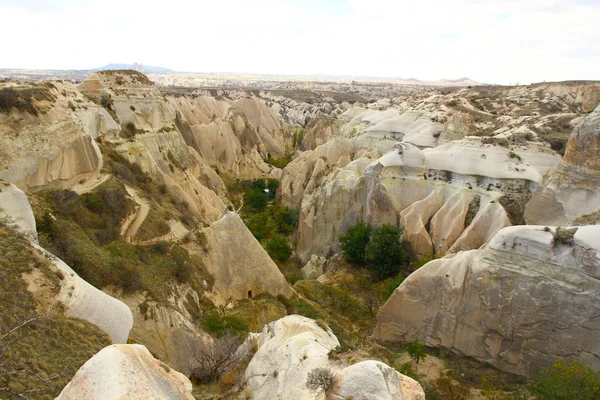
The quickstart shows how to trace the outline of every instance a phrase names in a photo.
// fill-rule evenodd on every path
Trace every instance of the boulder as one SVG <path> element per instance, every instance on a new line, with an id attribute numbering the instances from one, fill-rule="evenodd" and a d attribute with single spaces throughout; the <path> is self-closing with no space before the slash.
<path id="1" fill-rule="evenodd" d="M 425 400 L 424 392 L 419 383 L 408 377 L 402 375 L 394 369 L 379 361 L 367 360 L 352 365 L 347 367 L 335 374 L 328 398 L 332 400 L 356 399 L 375 400 Z"/>
<path id="2" fill-rule="evenodd" d="M 324 257 L 321 257 L 314 254 L 301 270 L 301 274 L 303 279 L 316 279 L 324 273 L 324 266 L 328 260 Z"/>
<path id="3" fill-rule="evenodd" d="M 600 311 L 600 241 L 600 226 L 586 226 L 567 230 L 541 226 L 516 226 L 501 229 L 484 249 L 461 252 L 430 262 L 406 278 L 380 310 L 374 335 L 381 340 L 410 341 L 416 338 L 431 347 L 442 347 L 491 364 L 508 372 L 531 376 L 560 358 L 568 358 L 584 362 L 600 370 L 600 324 L 595 317 Z"/>
<path id="4" fill-rule="evenodd" d="M 600 210 L 600 105 L 584 119 L 574 130 L 569 139 L 563 160 L 544 182 L 540 189 L 536 192 L 528 203 L 525 210 L 525 220 L 530 224 L 564 225 L 573 223 L 576 219 L 585 215 L 594 213 Z"/>
<path id="5" fill-rule="evenodd" d="M 193 400 L 191 382 L 183 375 L 153 357 L 143 345 L 112 345 L 101 350 L 83 365 L 59 395 L 56 400 L 71 400 L 87 399 L 91 400 L 150 399 L 172 400 L 185 399 Z"/>

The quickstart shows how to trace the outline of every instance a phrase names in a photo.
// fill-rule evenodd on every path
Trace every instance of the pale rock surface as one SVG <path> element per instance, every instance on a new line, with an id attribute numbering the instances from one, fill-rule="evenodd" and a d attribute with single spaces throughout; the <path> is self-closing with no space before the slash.
<path id="1" fill-rule="evenodd" d="M 215 279 L 213 290 L 216 302 L 220 304 L 226 304 L 229 299 L 244 299 L 264 293 L 268 293 L 274 296 L 281 295 L 288 297 L 292 295 L 293 291 L 278 267 L 248 229 L 237 213 L 226 211 L 222 218 L 201 232 L 206 238 L 205 251 L 201 255 L 208 270 Z"/>
<path id="2" fill-rule="evenodd" d="M 328 399 L 335 400 L 342 400 L 350 398 L 360 400 L 425 400 L 424 392 L 419 383 L 406 376 L 402 376 L 398 371 L 379 361 L 367 360 L 351 365 L 336 373 L 333 379 L 332 385 Z"/>
<path id="3" fill-rule="evenodd" d="M 313 150 L 329 141 L 340 134 L 341 124 L 340 120 L 335 118 L 324 116 L 322 116 L 310 121 L 305 130 L 301 146 L 302 150 Z"/>
<path id="4" fill-rule="evenodd" d="M 75 400 L 84 399 L 95 400 L 148 399 L 173 400 L 186 399 L 193 400 L 191 382 L 183 375 L 153 357 L 143 345 L 112 345 L 103 349 L 95 355 L 82 366 L 57 398 L 57 400 Z"/>
<path id="5" fill-rule="evenodd" d="M 571 223 L 579 217 L 596 212 L 600 210 L 600 105 L 584 119 L 574 130 L 568 142 L 565 156 L 561 162 L 530 200 L 526 207 L 525 216 L 527 223 L 534 224 L 562 225 Z"/>
<path id="6" fill-rule="evenodd" d="M 432 261 L 409 276 L 396 290 L 380 310 L 374 335 L 379 339 L 409 341 L 417 338 L 429 346 L 446 348 L 463 355 L 473 357 L 510 372 L 525 375 L 535 374 L 559 358 L 567 358 L 582 361 L 596 369 L 600 369 L 600 336 L 593 333 L 600 331 L 600 325 L 594 317 L 600 312 L 600 241 L 600 226 L 595 225 L 570 229 L 574 232 L 572 244 L 557 238 L 556 229 L 542 226 L 516 226 L 501 229 L 484 249 L 462 252 Z"/>
<path id="7" fill-rule="evenodd" d="M 389 366 L 377 361 L 364 361 L 347 367 L 341 362 L 331 362 L 328 356 L 329 352 L 339 346 L 339 342 L 331 330 L 309 318 L 297 315 L 290 315 L 266 325 L 260 334 L 254 334 L 250 340 L 255 341 L 258 349 L 249 364 L 244 375 L 245 382 L 251 390 L 254 399 L 303 399 L 338 400 L 350 398 L 357 399 L 381 400 L 385 399 L 424 400 L 424 392 L 417 382 L 400 374 Z M 308 375 L 314 368 L 327 368 L 333 373 L 332 386 L 327 393 L 312 393 L 305 386 Z"/>
<path id="8" fill-rule="evenodd" d="M 6 218 L 15 224 L 17 229 L 31 240 L 31 245 L 45 256 L 65 277 L 59 281 L 60 291 L 55 300 L 63 304 L 66 310 L 65 315 L 84 319 L 97 326 L 109 335 L 113 343 L 125 343 L 133 324 L 132 312 L 125 304 L 94 287 L 81 278 L 64 262 L 37 244 L 37 235 L 33 213 L 30 203 L 24 193 L 14 185 L 9 185 L 0 181 L 0 217 Z"/>
<path id="9" fill-rule="evenodd" d="M 73 85 L 58 81 L 51 84 L 17 84 L 13 90 L 32 90 L 45 91 L 50 100 L 33 101 L 33 105 L 38 111 L 36 115 L 14 109 L 0 113 L 0 178 L 13 183 L 26 192 L 39 190 L 47 187 L 68 188 L 79 182 L 96 177 L 102 167 L 102 156 L 94 138 L 113 131 L 115 122 L 105 111 L 79 93 Z"/>
<path id="10" fill-rule="evenodd" d="M 329 367 L 328 353 L 340 344 L 330 329 L 325 330 L 313 320 L 299 315 L 291 315 L 266 325 L 256 339 L 258 344 L 258 350 L 250 362 L 244 375 L 245 380 L 251 389 L 255 399 L 311 399 L 315 397 L 305 386 L 307 375 L 315 367 Z"/>
<path id="11" fill-rule="evenodd" d="M 328 260 L 324 257 L 321 257 L 314 254 L 301 270 L 301 274 L 304 279 L 316 279 L 324 273 L 324 266 Z"/>

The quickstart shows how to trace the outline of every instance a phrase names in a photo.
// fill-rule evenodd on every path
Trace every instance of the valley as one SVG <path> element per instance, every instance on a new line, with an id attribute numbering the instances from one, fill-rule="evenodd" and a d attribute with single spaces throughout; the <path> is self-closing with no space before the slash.
<path id="1" fill-rule="evenodd" d="M 72 76 L 12 76 L 0 81 L 0 311 L 0 397 L 11 399 L 149 398 L 188 399 L 546 399 L 549 388 L 557 378 L 565 388 L 585 375 L 592 400 L 599 393 L 600 227 L 600 81 L 547 82 L 512 86 L 481 85 L 470 80 L 428 82 L 318 79 L 245 74 L 226 76 L 110 69 Z"/>

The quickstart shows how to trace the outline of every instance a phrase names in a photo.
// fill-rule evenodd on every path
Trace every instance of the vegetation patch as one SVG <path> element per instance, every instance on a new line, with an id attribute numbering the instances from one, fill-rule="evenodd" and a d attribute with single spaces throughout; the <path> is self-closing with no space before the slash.
<path id="1" fill-rule="evenodd" d="M 47 101 L 52 103 L 56 100 L 56 96 L 50 91 L 51 87 L 44 85 L 40 85 L 32 87 L 19 87 L 17 88 L 5 87 L 0 90 L 0 112 L 8 112 L 13 109 L 31 114 L 37 116 L 42 111 L 36 107 L 35 101 Z"/>
<path id="2" fill-rule="evenodd" d="M 41 272 L 55 294 L 59 291 L 58 282 L 60 278 L 48 261 L 39 254 L 29 245 L 28 241 L 3 222 L 0 223 L 0 397 L 7 399 L 19 399 L 9 392 L 18 393 L 38 399 L 53 399 L 70 380 L 81 365 L 101 349 L 111 343 L 109 337 L 95 326 L 85 321 L 64 316 L 59 308 L 41 311 L 43 318 L 34 321 L 11 333 L 7 332 L 25 321 L 41 316 L 34 311 L 40 308 L 23 279 L 22 274 L 37 270 Z"/>

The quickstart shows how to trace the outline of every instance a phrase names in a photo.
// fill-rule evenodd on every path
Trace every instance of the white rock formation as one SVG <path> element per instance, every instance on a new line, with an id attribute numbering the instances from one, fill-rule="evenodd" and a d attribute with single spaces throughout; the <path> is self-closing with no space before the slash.
<path id="1" fill-rule="evenodd" d="M 291 315 L 266 325 L 261 333 L 252 339 L 257 341 L 258 349 L 247 367 L 244 377 L 255 399 L 323 399 L 340 400 L 349 398 L 358 399 L 386 400 L 388 399 L 421 400 L 425 399 L 423 391 L 419 384 L 411 379 L 400 374 L 389 366 L 377 361 L 364 361 L 348 367 L 339 363 L 333 363 L 329 360 L 328 353 L 339 345 L 338 340 L 329 328 L 323 326 L 308 318 L 296 315 Z M 326 368 L 331 370 L 333 375 L 330 389 L 325 393 L 313 393 L 306 388 L 307 375 L 315 368 Z"/>
<path id="2" fill-rule="evenodd" d="M 600 225 L 559 230 L 541 226 L 515 226 L 500 230 L 485 248 L 456 254 L 432 261 L 409 276 L 397 289 L 380 310 L 374 335 L 379 339 L 409 341 L 417 338 L 429 346 L 448 348 L 458 353 L 484 361 L 509 372 L 526 375 L 536 373 L 559 358 L 568 358 L 583 361 L 596 369 L 600 368 L 600 326 L 595 317 L 600 311 L 600 240 Z"/>
<path id="3" fill-rule="evenodd" d="M 126 399 L 137 400 L 148 399 L 173 400 L 186 399 L 193 400 L 191 382 L 183 375 L 153 357 L 143 345 L 113 345 L 104 348 L 82 366 L 56 399 L 59 400 L 77 400 L 81 399 L 96 400 L 117 400 Z"/>
<path id="4" fill-rule="evenodd" d="M 332 386 L 328 395 L 328 399 L 335 400 L 353 399 L 376 400 L 426 400 L 423 391 L 420 385 L 416 381 L 409 377 L 401 375 L 398 371 L 379 361 L 369 360 L 357 363 L 345 368 L 334 375 Z"/>
<path id="5" fill-rule="evenodd" d="M 314 254 L 301 270 L 301 274 L 304 279 L 316 279 L 324 273 L 324 266 L 328 260 L 324 257 L 321 257 Z"/>
<path id="6" fill-rule="evenodd" d="M 202 231 L 206 239 L 205 250 L 203 254 L 204 263 L 208 270 L 215 279 L 213 290 L 216 303 L 225 304 L 231 299 L 245 299 L 264 293 L 269 293 L 274 296 L 281 295 L 288 297 L 292 295 L 293 291 L 278 267 L 248 229 L 237 213 L 227 211 L 221 219 Z"/>
<path id="7" fill-rule="evenodd" d="M 60 291 L 55 300 L 65 306 L 65 315 L 80 318 L 88 321 L 97 326 L 109 335 L 113 343 L 126 343 L 128 336 L 133 324 L 133 319 L 131 311 L 125 304 L 94 287 L 81 278 L 64 262 L 41 247 L 37 242 L 37 235 L 34 218 L 30 203 L 24 193 L 14 185 L 0 182 L 0 217 L 7 218 L 16 225 L 17 229 L 31 240 L 31 245 L 47 257 L 54 266 L 63 273 L 65 279 L 59 280 Z"/>

